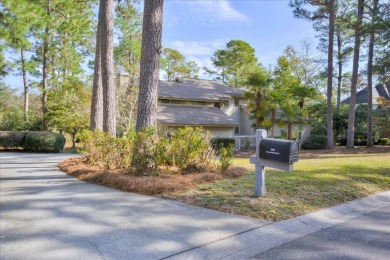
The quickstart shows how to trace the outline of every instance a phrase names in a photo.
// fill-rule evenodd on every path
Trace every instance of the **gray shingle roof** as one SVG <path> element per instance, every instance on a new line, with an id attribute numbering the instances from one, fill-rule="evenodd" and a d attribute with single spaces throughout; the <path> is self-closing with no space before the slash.
<path id="1" fill-rule="evenodd" d="M 385 85 L 381 84 L 376 85 L 373 89 L 373 96 L 377 95 L 379 97 L 383 97 L 389 100 L 390 100 L 390 93 L 387 93 L 389 89 L 386 85 L 389 86 L 390 84 L 390 82 L 387 82 Z M 367 104 L 368 102 L 368 90 L 369 89 L 365 88 L 356 93 L 356 103 L 359 104 Z M 348 104 L 350 103 L 350 99 L 349 97 L 341 102 L 344 104 Z"/>
<path id="2" fill-rule="evenodd" d="M 158 98 L 194 100 L 203 101 L 215 101 L 223 99 L 227 99 L 233 97 L 241 97 L 244 90 L 229 87 L 220 82 L 216 81 L 195 79 L 181 79 L 180 82 L 159 81 L 158 94 Z"/>
<path id="3" fill-rule="evenodd" d="M 159 105 L 157 113 L 157 119 L 161 124 L 166 125 L 177 125 L 206 126 L 235 126 L 239 125 L 232 118 L 225 114 L 219 109 L 215 107 L 191 106 Z"/>

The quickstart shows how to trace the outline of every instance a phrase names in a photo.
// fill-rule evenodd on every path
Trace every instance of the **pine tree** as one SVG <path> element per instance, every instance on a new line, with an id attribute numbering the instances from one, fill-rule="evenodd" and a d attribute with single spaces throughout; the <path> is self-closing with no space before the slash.
<path id="1" fill-rule="evenodd" d="M 160 61 L 162 28 L 163 10 L 163 0 L 146 0 L 144 3 L 142 42 L 141 62 L 140 79 L 139 102 L 138 106 L 136 130 L 139 131 L 150 126 L 156 126 L 157 100 L 157 90 L 159 78 Z"/>
<path id="2" fill-rule="evenodd" d="M 294 8 L 294 13 L 295 17 L 307 19 L 313 21 L 319 20 L 323 20 L 327 19 L 328 23 L 328 50 L 327 83 L 327 149 L 333 149 L 334 145 L 333 120 L 333 107 L 332 103 L 333 91 L 333 45 L 334 39 L 335 17 L 335 0 L 290 0 L 290 6 Z M 308 5 L 309 9 L 303 8 Z M 311 9 L 314 7 L 314 10 Z"/>

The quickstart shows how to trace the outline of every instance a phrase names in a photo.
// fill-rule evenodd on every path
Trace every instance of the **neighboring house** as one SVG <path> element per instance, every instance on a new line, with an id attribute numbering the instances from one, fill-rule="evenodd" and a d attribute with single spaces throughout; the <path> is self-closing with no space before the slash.
<path id="1" fill-rule="evenodd" d="M 379 104 L 378 99 L 380 97 L 382 97 L 388 100 L 390 100 L 390 82 L 388 82 L 384 84 L 379 84 L 375 86 L 372 90 L 372 99 L 373 109 L 374 109 L 378 108 Z M 368 90 L 369 89 L 365 88 L 356 93 L 356 104 L 367 104 L 368 102 Z M 342 104 L 350 104 L 350 97 L 349 97 L 342 101 Z"/>
<path id="2" fill-rule="evenodd" d="M 160 81 L 158 91 L 158 109 L 157 116 L 158 124 L 169 127 L 198 126 L 210 131 L 216 137 L 223 137 L 232 138 L 236 136 L 249 135 L 254 135 L 254 129 L 251 127 L 253 120 L 250 119 L 250 114 L 246 109 L 247 103 L 242 94 L 246 90 L 229 87 L 218 81 L 193 79 L 180 79 L 174 82 Z M 307 124 L 301 127 L 303 142 L 310 134 L 310 126 Z M 273 136 L 278 137 L 282 135 L 282 131 L 288 131 L 275 125 L 273 131 Z M 292 130 L 298 131 L 299 127 L 295 124 Z M 271 136 L 271 130 L 268 135 Z"/>

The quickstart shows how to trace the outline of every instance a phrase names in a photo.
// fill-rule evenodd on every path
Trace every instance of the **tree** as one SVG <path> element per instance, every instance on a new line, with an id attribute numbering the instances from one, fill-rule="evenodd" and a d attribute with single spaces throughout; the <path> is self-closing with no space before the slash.
<path id="1" fill-rule="evenodd" d="M 351 0 L 344 0 L 340 1 L 336 1 L 335 6 L 335 31 L 334 29 L 335 36 L 334 43 L 336 50 L 334 54 L 334 58 L 336 59 L 337 69 L 337 85 L 336 106 L 336 110 L 339 111 L 341 106 L 341 97 L 342 91 L 346 88 L 343 88 L 343 82 L 347 75 L 343 71 L 344 67 L 348 62 L 352 53 L 353 49 L 351 45 L 353 38 L 353 29 L 351 28 L 350 15 L 350 10 L 352 5 Z M 327 21 L 319 20 L 314 23 L 314 27 L 319 33 L 320 41 L 319 48 L 322 52 L 327 53 L 328 51 L 328 32 L 329 30 Z"/>
<path id="2" fill-rule="evenodd" d="M 101 7 L 102 1 L 99 6 L 98 23 L 96 33 L 95 59 L 94 64 L 94 73 L 92 94 L 91 107 L 90 124 L 90 128 L 92 131 L 97 130 L 103 130 L 103 91 L 102 87 L 101 52 L 101 42 L 102 34 L 101 30 L 102 24 L 102 19 L 103 8 Z"/>
<path id="3" fill-rule="evenodd" d="M 248 111 L 250 112 L 252 120 L 255 120 L 255 125 L 256 129 L 265 128 L 269 128 L 264 125 L 264 121 L 270 110 L 274 109 L 275 103 L 272 99 L 272 83 L 273 81 L 271 73 L 264 70 L 261 66 L 257 66 L 250 72 L 246 81 L 244 82 L 247 87 L 247 91 L 244 92 L 244 97 L 249 101 L 248 106 Z"/>
<path id="4" fill-rule="evenodd" d="M 37 29 L 42 25 L 39 17 L 42 13 L 36 4 L 23 0 L 17 2 L 8 0 L 2 0 L 2 9 L 0 13 L 1 18 L 0 23 L 0 33 L 8 46 L 20 53 L 20 69 L 22 73 L 24 89 L 24 120 L 28 122 L 29 94 L 29 89 L 27 76 L 28 64 L 25 53 L 27 49 L 31 47 L 31 44 L 28 39 L 28 35 L 33 28 Z M 35 13 L 35 15 L 31 15 L 31 13 Z"/>
<path id="5" fill-rule="evenodd" d="M 139 101 L 138 105 L 136 131 L 139 131 L 149 126 L 153 126 L 156 124 L 157 102 L 157 91 L 159 76 L 161 45 L 163 11 L 163 0 L 156 0 L 152 1 L 144 1 L 144 8 L 143 20 L 142 43 L 141 60 L 140 79 Z"/>
<path id="6" fill-rule="evenodd" d="M 367 140 L 366 147 L 373 147 L 373 122 L 372 99 L 373 75 L 375 71 L 374 64 L 374 52 L 376 45 L 386 45 L 386 40 L 389 46 L 390 38 L 389 40 L 390 32 L 389 28 L 390 24 L 390 17 L 389 13 L 390 9 L 390 3 L 379 5 L 379 0 L 370 0 L 365 6 L 368 10 L 368 17 L 366 17 L 367 23 L 365 24 L 365 28 L 369 35 L 368 51 L 367 74 L 368 105 L 367 122 Z M 379 80 L 384 76 L 379 69 L 377 72 Z M 380 56 L 381 52 L 376 55 Z M 383 81 L 384 84 L 387 81 Z M 386 71 L 386 68 L 383 70 Z"/>
<path id="7" fill-rule="evenodd" d="M 347 148 L 354 148 L 354 133 L 356 102 L 356 88 L 358 79 L 359 61 L 360 49 L 361 39 L 360 39 L 362 32 L 362 24 L 364 4 L 364 0 L 358 0 L 357 20 L 355 26 L 355 38 L 354 49 L 353 62 L 351 91 L 350 100 L 350 104 L 348 120 L 347 144 Z"/>
<path id="8" fill-rule="evenodd" d="M 335 0 L 290 0 L 290 6 L 294 8 L 294 16 L 298 18 L 302 18 L 307 19 L 313 21 L 317 20 L 321 20 L 328 19 L 328 55 L 327 78 L 327 149 L 333 149 L 334 144 L 333 121 L 333 108 L 332 104 L 333 88 L 332 84 L 333 78 L 333 43 L 334 39 L 335 7 Z M 310 9 L 304 9 L 305 5 L 309 5 L 315 8 L 314 10 Z"/>
<path id="9" fill-rule="evenodd" d="M 102 19 L 101 23 L 100 32 L 102 36 L 100 40 L 101 60 L 101 64 L 103 99 L 103 131 L 107 132 L 113 136 L 116 136 L 116 111 L 114 69 L 114 59 L 113 55 L 114 49 L 113 35 L 114 23 L 114 0 L 101 0 L 102 15 L 100 18 Z"/>
<path id="10" fill-rule="evenodd" d="M 116 73 L 118 76 L 116 86 L 117 110 L 117 122 L 118 132 L 121 134 L 127 134 L 130 129 L 135 128 L 135 122 L 137 112 L 140 68 L 142 29 L 142 17 L 137 8 L 136 3 L 129 1 L 120 1 L 116 7 L 116 13 L 115 26 L 118 33 L 118 45 L 114 48 L 115 68 Z"/>
<path id="11" fill-rule="evenodd" d="M 312 85 L 312 83 L 314 76 L 315 67 L 309 59 L 307 45 L 303 53 L 299 54 L 297 52 L 293 47 L 288 46 L 284 52 L 283 56 L 279 57 L 277 66 L 274 71 L 275 79 L 275 90 L 280 93 L 278 99 L 282 117 L 287 121 L 288 127 L 288 138 L 291 139 L 292 135 L 292 122 L 298 122 L 303 123 L 305 118 L 308 116 L 304 108 L 306 102 L 312 100 L 318 96 L 318 93 L 316 87 Z M 301 132 L 299 130 L 299 140 L 301 136 Z"/>
<path id="12" fill-rule="evenodd" d="M 211 59 L 214 66 L 219 70 L 218 74 L 220 75 L 223 82 L 225 82 L 234 87 L 239 87 L 244 82 L 249 70 L 256 65 L 257 61 L 254 48 L 248 43 L 242 40 L 232 40 L 227 43 L 226 49 L 220 49 L 216 51 Z M 208 72 L 212 72 L 209 69 Z"/>
<path id="13" fill-rule="evenodd" d="M 375 39 L 375 28 L 370 28 L 369 37 L 369 42 L 367 70 L 367 81 L 368 99 L 368 103 L 367 126 L 367 140 L 366 147 L 373 147 L 372 132 L 373 128 L 372 115 L 372 88 L 373 66 L 374 47 Z M 378 5 L 379 0 L 372 0 L 372 6 L 370 12 L 372 26 L 377 21 Z"/>
<path id="14" fill-rule="evenodd" d="M 179 51 L 169 48 L 164 48 L 162 52 L 161 67 L 167 74 L 167 81 L 174 81 L 177 77 L 193 78 L 197 78 L 200 69 L 195 61 L 186 61 L 186 58 Z"/>
<path id="15" fill-rule="evenodd" d="M 84 83 L 79 81 L 77 78 L 70 78 L 65 84 L 56 89 L 49 90 L 51 98 L 48 102 L 47 107 L 47 120 L 49 126 L 62 132 L 63 131 L 71 135 L 73 147 L 75 147 L 76 135 L 85 129 L 87 129 L 89 124 L 88 120 L 89 110 L 87 109 L 89 101 L 89 90 L 84 87 Z"/>

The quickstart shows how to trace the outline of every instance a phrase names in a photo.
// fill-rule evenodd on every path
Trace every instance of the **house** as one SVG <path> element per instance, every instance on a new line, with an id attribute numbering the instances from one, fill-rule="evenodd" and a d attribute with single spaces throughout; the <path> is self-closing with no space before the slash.
<path id="1" fill-rule="evenodd" d="M 217 81 L 192 79 L 181 79 L 174 82 L 164 81 L 159 81 L 158 94 L 158 107 L 157 116 L 158 124 L 169 127 L 198 126 L 210 131 L 215 137 L 222 137 L 231 138 L 236 134 L 242 134 L 240 105 L 245 103 L 243 96 L 243 90 L 229 87 Z"/>
<path id="2" fill-rule="evenodd" d="M 228 138 L 243 136 L 254 135 L 254 129 L 251 127 L 253 120 L 250 119 L 250 114 L 247 110 L 247 100 L 242 96 L 245 90 L 229 87 L 218 81 L 194 79 L 180 79 L 174 82 L 164 81 L 159 81 L 158 94 L 158 108 L 157 115 L 158 125 L 166 126 L 172 128 L 187 126 L 199 126 L 211 132 L 215 137 Z M 293 129 L 297 132 L 299 128 L 302 133 L 302 140 L 305 140 L 310 134 L 310 128 L 309 124 L 302 126 L 294 124 Z M 273 137 L 279 137 L 288 130 L 275 125 L 273 129 Z M 269 135 L 272 135 L 270 130 Z"/>
<path id="3" fill-rule="evenodd" d="M 378 99 L 380 97 L 382 97 L 388 100 L 390 100 L 390 82 L 388 82 L 384 84 L 379 84 L 375 86 L 372 90 L 372 99 L 373 109 L 374 109 L 378 108 L 379 104 Z M 367 104 L 368 102 L 368 90 L 369 89 L 365 88 L 356 93 L 356 104 Z M 350 104 L 350 97 L 349 97 L 342 101 L 342 104 Z"/>

